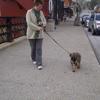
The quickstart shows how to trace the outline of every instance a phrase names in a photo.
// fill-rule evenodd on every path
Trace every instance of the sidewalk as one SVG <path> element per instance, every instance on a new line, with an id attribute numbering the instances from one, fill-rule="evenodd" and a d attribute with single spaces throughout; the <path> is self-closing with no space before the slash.
<path id="1" fill-rule="evenodd" d="M 82 58 L 81 69 L 74 73 L 72 72 L 70 63 L 69 58 L 69 56 L 60 48 L 46 35 L 44 40 L 43 47 L 43 63 L 44 67 L 43 70 L 37 70 L 36 66 L 34 66 L 30 60 L 30 50 L 29 43 L 25 40 L 2 51 L 0 51 L 0 100 L 99 100 L 100 96 L 100 67 L 95 56 L 88 39 L 81 26 L 78 26 L 80 27 L 62 23 L 64 24 L 60 24 L 54 32 L 49 32 L 62 46 L 71 52 L 76 51 L 80 52 L 82 56 Z"/>
<path id="2" fill-rule="evenodd" d="M 16 44 L 20 42 L 25 39 L 26 39 L 26 36 L 24 36 L 14 39 L 14 41 L 12 42 L 7 42 L 0 44 L 0 50 L 4 49 L 8 47 Z"/>

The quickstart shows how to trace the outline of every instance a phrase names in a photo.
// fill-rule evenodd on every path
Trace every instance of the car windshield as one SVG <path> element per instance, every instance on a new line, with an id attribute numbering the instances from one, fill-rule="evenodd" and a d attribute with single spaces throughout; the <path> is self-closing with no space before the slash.
<path id="1" fill-rule="evenodd" d="M 85 18 L 90 15 L 84 15 L 83 18 Z"/>
<path id="2" fill-rule="evenodd" d="M 90 19 L 89 15 L 87 18 L 86 16 L 86 20 L 89 20 Z"/>
<path id="3" fill-rule="evenodd" d="M 100 20 L 100 15 L 96 15 L 96 20 Z"/>

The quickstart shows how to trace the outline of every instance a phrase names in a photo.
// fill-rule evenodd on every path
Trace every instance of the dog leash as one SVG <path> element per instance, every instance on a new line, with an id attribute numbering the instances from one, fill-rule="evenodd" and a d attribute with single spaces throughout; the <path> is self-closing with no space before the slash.
<path id="1" fill-rule="evenodd" d="M 61 44 L 58 44 L 60 43 L 56 41 L 46 30 L 45 28 L 44 31 L 48 36 L 50 38 L 61 48 L 68 54 L 70 54 L 70 52 L 64 48 Z"/>

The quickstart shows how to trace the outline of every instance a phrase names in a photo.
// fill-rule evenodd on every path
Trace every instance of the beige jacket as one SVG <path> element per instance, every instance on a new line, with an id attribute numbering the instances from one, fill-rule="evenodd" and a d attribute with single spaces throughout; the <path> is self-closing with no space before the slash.
<path id="1" fill-rule="evenodd" d="M 37 26 L 37 20 L 33 10 L 31 9 L 27 11 L 26 16 L 27 27 L 27 31 L 26 35 L 27 33 L 27 38 L 30 39 L 36 39 L 35 36 L 36 30 L 37 32 L 40 28 L 41 27 Z M 40 11 L 40 17 L 44 27 L 45 25 L 46 27 L 46 20 L 42 11 Z M 38 38 L 43 38 L 43 31 L 41 31 Z"/>

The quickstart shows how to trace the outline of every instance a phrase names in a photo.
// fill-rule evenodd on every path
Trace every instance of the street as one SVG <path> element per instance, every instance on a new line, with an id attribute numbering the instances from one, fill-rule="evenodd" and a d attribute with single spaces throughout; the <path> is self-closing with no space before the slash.
<path id="1" fill-rule="evenodd" d="M 84 28 L 84 30 L 87 35 L 93 49 L 99 64 L 100 64 L 100 35 L 92 35 L 92 33 L 87 31 L 89 30 L 86 28 Z"/>

